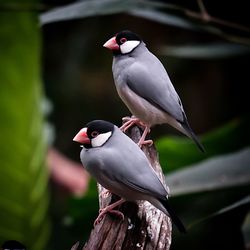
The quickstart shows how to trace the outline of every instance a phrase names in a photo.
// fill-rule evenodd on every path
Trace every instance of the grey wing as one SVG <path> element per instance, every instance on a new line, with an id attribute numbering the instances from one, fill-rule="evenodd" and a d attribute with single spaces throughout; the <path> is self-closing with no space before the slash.
<path id="1" fill-rule="evenodd" d="M 127 142 L 123 140 L 122 146 L 120 142 L 119 150 L 115 150 L 113 149 L 109 151 L 110 156 L 106 158 L 105 165 L 109 166 L 108 171 L 104 170 L 104 174 L 109 177 L 110 180 L 115 181 L 124 185 L 130 189 L 135 190 L 144 194 L 155 195 L 153 196 L 161 198 L 167 195 L 167 192 L 163 185 L 150 165 L 150 164 L 143 152 L 139 149 L 137 145 L 131 141 L 132 140 L 125 135 L 123 136 L 127 138 Z"/>
<path id="2" fill-rule="evenodd" d="M 127 83 L 130 89 L 151 103 L 169 114 L 177 120 L 183 122 L 185 118 L 185 114 L 180 99 L 173 86 L 165 69 L 159 60 L 155 56 L 151 54 L 151 56 L 147 62 L 136 62 L 131 65 L 128 69 L 127 74 Z"/>
<path id="3" fill-rule="evenodd" d="M 127 163 L 125 167 L 120 168 L 120 166 L 118 171 L 112 172 L 112 179 L 123 185 L 125 185 L 128 189 L 137 191 L 143 194 L 152 195 L 159 198 L 165 197 L 167 194 L 167 192 L 163 185 L 160 181 L 159 179 L 153 171 L 148 171 L 146 170 L 151 170 L 151 166 L 146 165 L 147 168 L 142 168 L 138 169 L 136 164 L 134 161 L 129 163 L 127 159 Z M 124 162 L 124 157 L 123 160 Z M 115 175 L 113 174 L 116 173 Z"/>

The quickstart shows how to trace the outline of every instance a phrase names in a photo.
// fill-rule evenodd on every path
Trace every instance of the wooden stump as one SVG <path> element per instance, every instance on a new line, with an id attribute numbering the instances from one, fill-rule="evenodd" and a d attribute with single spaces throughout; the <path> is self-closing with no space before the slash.
<path id="1" fill-rule="evenodd" d="M 100 223 L 95 226 L 91 233 L 88 241 L 83 248 L 83 250 L 116 250 L 120 249 L 124 250 L 143 249 L 149 250 L 154 249 L 159 249 L 169 250 L 171 243 L 172 224 L 170 218 L 163 213 L 148 202 L 146 201 L 140 201 L 136 204 L 131 202 L 126 202 L 120 206 L 119 210 L 123 212 L 125 217 L 123 221 L 118 217 L 111 214 L 107 214 Z M 143 151 L 151 163 L 152 166 L 163 183 L 166 186 L 165 178 L 158 160 L 158 154 L 154 146 L 143 146 Z M 103 208 L 120 198 L 115 195 L 105 195 L 105 190 L 102 186 L 98 185 L 100 208 Z M 138 142 L 141 135 L 140 129 L 138 127 L 134 127 L 128 131 L 128 136 L 136 142 Z"/>

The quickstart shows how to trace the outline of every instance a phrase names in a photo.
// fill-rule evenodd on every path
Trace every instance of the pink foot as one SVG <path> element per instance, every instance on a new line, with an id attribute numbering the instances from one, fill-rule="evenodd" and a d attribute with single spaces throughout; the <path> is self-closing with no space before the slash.
<path id="1" fill-rule="evenodd" d="M 140 147 L 142 147 L 144 145 L 152 146 L 153 144 L 153 140 L 145 140 L 141 142 L 139 140 L 138 145 Z"/>
<path id="2" fill-rule="evenodd" d="M 108 213 L 109 213 L 117 215 L 119 217 L 123 220 L 124 220 L 124 214 L 121 212 L 117 210 L 111 210 L 107 211 L 101 211 L 98 216 L 94 223 L 94 227 L 95 226 L 100 223 L 103 218 L 107 212 Z"/>
<path id="3" fill-rule="evenodd" d="M 97 218 L 94 223 L 94 227 L 95 226 L 99 223 L 100 223 L 103 218 L 105 214 L 109 212 L 110 213 L 115 214 L 120 217 L 121 217 L 123 221 L 124 220 L 124 216 L 123 213 L 117 210 L 112 210 L 116 207 L 120 205 L 126 201 L 123 199 L 121 199 L 112 204 L 104 208 L 99 210 L 99 214 Z"/>
<path id="4" fill-rule="evenodd" d="M 123 122 L 124 120 L 125 122 L 120 128 L 121 131 L 125 132 L 131 127 L 135 124 L 139 126 L 144 128 L 143 134 L 142 135 L 138 143 L 137 143 L 140 148 L 144 145 L 149 145 L 150 147 L 153 143 L 153 141 L 151 140 L 145 140 L 145 139 L 147 135 L 150 131 L 150 127 L 144 123 L 138 118 L 137 118 L 134 116 L 130 117 L 126 117 L 122 118 Z"/>
<path id="5" fill-rule="evenodd" d="M 146 126 L 140 139 L 138 143 L 137 143 L 140 148 L 144 145 L 149 145 L 150 147 L 153 143 L 153 141 L 151 140 L 145 140 L 145 139 L 147 135 L 150 131 L 150 127 L 148 126 Z"/>
<path id="6" fill-rule="evenodd" d="M 124 120 L 125 122 L 120 128 L 121 131 L 125 132 L 131 127 L 136 124 L 137 125 L 142 127 L 146 127 L 146 125 L 141 121 L 139 120 L 141 119 L 134 117 L 136 116 L 131 116 L 133 117 L 126 117 L 122 118 L 123 122 Z"/>

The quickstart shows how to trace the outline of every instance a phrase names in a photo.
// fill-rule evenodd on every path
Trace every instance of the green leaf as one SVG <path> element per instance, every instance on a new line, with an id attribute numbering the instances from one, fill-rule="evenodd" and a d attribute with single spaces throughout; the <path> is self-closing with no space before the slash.
<path id="1" fill-rule="evenodd" d="M 220 215 L 224 213 L 230 212 L 230 211 L 238 208 L 242 206 L 249 205 L 250 203 L 250 195 L 247 196 L 240 200 L 228 206 L 223 208 L 216 212 L 212 215 L 211 216 L 211 217 L 214 216 Z"/>
<path id="2" fill-rule="evenodd" d="M 0 16 L 0 23 L 1 27 L 0 32 L 0 80 L 0 113 L 1 119 L 0 128 L 1 134 L 0 157 L 1 161 L 0 168 L 0 181 L 1 185 L 0 194 L 0 243 L 12 239 L 22 242 L 28 249 L 37 250 L 46 249 L 46 245 L 50 234 L 49 223 L 47 216 L 48 206 L 48 192 L 47 188 L 48 178 L 47 168 L 45 166 L 46 145 L 43 133 L 43 117 L 40 106 L 41 104 L 42 92 L 40 78 L 40 36 L 36 17 L 33 13 L 19 12 L 14 14 L 11 12 L 3 12 Z"/>
<path id="3" fill-rule="evenodd" d="M 180 28 L 192 30 L 204 30 L 205 28 L 196 23 L 193 22 L 182 16 L 178 15 L 174 13 L 165 12 L 153 9 L 146 9 L 140 8 L 142 9 L 136 9 L 129 11 L 129 14 L 132 15 L 150 20 L 163 24 L 165 24 Z"/>
<path id="4" fill-rule="evenodd" d="M 213 249 L 244 249 L 241 231 L 242 223 L 249 208 L 249 202 L 243 200 L 249 195 L 250 185 L 246 186 L 236 187 L 216 190 L 208 192 L 204 192 L 170 198 L 171 203 L 174 207 L 180 217 L 184 222 L 187 227 L 188 234 L 184 237 L 182 237 L 176 234 L 173 240 L 175 243 L 173 249 L 183 249 L 183 247 L 190 249 L 200 249 L 201 247 L 206 250 Z M 221 213 L 214 216 L 219 210 Z M 239 203 L 238 207 L 236 204 Z"/>
<path id="5" fill-rule="evenodd" d="M 189 224 L 189 228 L 194 227 L 192 226 L 197 226 L 197 224 L 204 222 L 207 220 L 211 219 L 217 216 L 223 215 L 223 214 L 231 212 L 236 209 L 238 209 L 242 207 L 246 207 L 248 210 L 250 203 L 250 197 L 249 195 L 237 201 L 232 203 L 233 204 L 228 205 L 225 207 L 221 208 L 217 211 L 205 217 L 200 219 L 201 220 L 196 221 L 190 225 Z M 247 229 L 247 226 L 244 227 Z"/>
<path id="6" fill-rule="evenodd" d="M 192 44 L 194 45 L 172 46 L 166 46 L 162 48 L 161 53 L 162 55 L 176 57 L 194 59 L 218 59 L 230 57 L 235 56 L 243 55 L 247 53 L 250 53 L 250 49 L 249 46 L 245 46 L 236 44 L 222 43 L 214 43 L 210 44 L 198 45 Z"/>
<path id="7" fill-rule="evenodd" d="M 225 155 L 217 156 L 206 160 L 200 163 L 186 167 L 178 171 L 168 174 L 166 177 L 167 182 L 171 190 L 171 194 L 175 196 L 180 195 L 188 194 L 196 192 L 202 192 L 231 187 L 245 185 L 249 185 L 250 181 L 250 156 L 250 148 L 246 148 L 237 152 Z"/>
<path id="8" fill-rule="evenodd" d="M 222 249 L 228 249 L 229 244 L 237 245 L 242 237 L 239 236 L 239 232 L 243 218 L 249 208 L 250 172 L 250 146 L 235 152 L 212 157 L 196 164 L 188 166 L 169 174 L 166 178 L 167 183 L 170 188 L 170 200 L 179 215 L 185 222 L 187 226 L 189 234 L 186 240 L 183 244 L 188 247 L 196 245 L 198 248 L 203 240 L 208 240 L 209 236 L 208 232 L 212 231 L 215 236 L 220 232 L 220 238 L 216 240 L 219 244 L 223 245 Z M 237 235 L 234 240 L 226 241 L 227 235 Z M 204 249 L 215 248 L 213 244 Z M 198 238 L 201 240 L 194 241 Z"/>
<path id="9" fill-rule="evenodd" d="M 227 153 L 233 152 L 249 145 L 250 139 L 250 132 L 249 128 L 250 124 L 250 117 L 241 117 L 231 121 L 227 124 L 206 134 L 201 136 L 201 141 L 204 146 L 206 151 L 205 153 L 201 153 L 197 148 L 193 141 L 183 136 L 181 137 L 165 136 L 157 140 L 156 143 L 157 149 L 159 153 L 161 165 L 165 171 L 169 172 L 180 168 L 189 165 L 196 163 L 202 160 L 208 159 L 210 157 Z"/>
<path id="10" fill-rule="evenodd" d="M 136 1 L 132 0 L 93 0 L 89 1 L 79 1 L 62 7 L 56 8 L 44 13 L 40 17 L 40 22 L 42 25 L 54 22 L 78 19 L 93 16 L 108 15 L 121 13 L 125 13 L 157 22 L 159 23 L 181 28 L 210 33 L 231 41 L 244 44 L 249 45 L 249 40 L 247 37 L 249 31 L 246 27 L 242 29 L 246 32 L 246 37 L 242 37 L 235 35 L 225 33 L 218 24 L 210 22 L 202 22 L 202 20 L 196 21 L 198 20 L 193 17 L 200 13 L 193 13 L 184 7 L 159 1 L 139 0 Z"/>
<path id="11" fill-rule="evenodd" d="M 168 4 L 155 1 L 139 0 L 136 1 L 132 0 L 94 0 L 90 1 L 79 1 L 75 3 L 67 5 L 62 7 L 56 8 L 44 13 L 40 17 L 40 23 L 44 25 L 49 23 L 89 17 L 92 16 L 108 15 L 122 13 L 127 13 L 138 17 L 142 17 L 153 21 L 178 27 L 188 29 L 207 30 L 211 31 L 211 28 L 207 27 L 206 28 L 179 15 L 176 12 L 181 10 L 181 8 L 172 4 Z M 174 11 L 176 13 L 172 13 L 162 12 L 165 11 L 172 12 Z M 161 9 L 162 11 L 156 10 Z"/>
<path id="12" fill-rule="evenodd" d="M 122 1 L 118 0 L 93 0 L 89 1 L 81 1 L 51 10 L 40 15 L 40 23 L 43 24 L 54 22 L 69 20 L 88 17 L 92 16 L 105 15 L 113 14 L 127 11 L 139 5 L 141 1 L 126 0 Z"/>
<path id="13" fill-rule="evenodd" d="M 234 212 L 234 210 L 239 209 L 243 208 L 241 207 L 246 207 L 246 209 L 240 211 L 242 211 L 242 212 L 247 209 L 249 209 L 250 201 L 250 195 L 247 195 L 247 196 L 225 207 L 221 208 L 217 211 L 206 216 L 200 219 L 195 221 L 188 226 L 189 229 L 193 228 L 194 226 L 198 227 L 200 223 L 203 223 L 207 221 L 208 220 L 210 220 L 217 216 L 223 215 L 227 213 Z M 242 228 L 242 230 L 243 232 L 249 230 L 247 223 L 247 215 L 245 221 L 245 222 Z M 247 237 L 246 238 L 247 240 Z"/>

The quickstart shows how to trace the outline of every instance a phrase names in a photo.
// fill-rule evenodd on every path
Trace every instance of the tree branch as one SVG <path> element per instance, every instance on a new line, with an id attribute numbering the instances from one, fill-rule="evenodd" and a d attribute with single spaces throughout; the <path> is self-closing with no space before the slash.
<path id="1" fill-rule="evenodd" d="M 197 3 L 199 7 L 200 11 L 200 14 L 199 12 L 195 12 L 187 9 L 183 9 L 187 16 L 201 20 L 201 21 L 209 23 L 210 22 L 221 25 L 225 27 L 234 29 L 245 32 L 250 32 L 250 28 L 246 26 L 241 25 L 237 23 L 228 21 L 226 20 L 211 16 L 207 11 L 204 4 L 202 0 L 197 0 Z"/>

